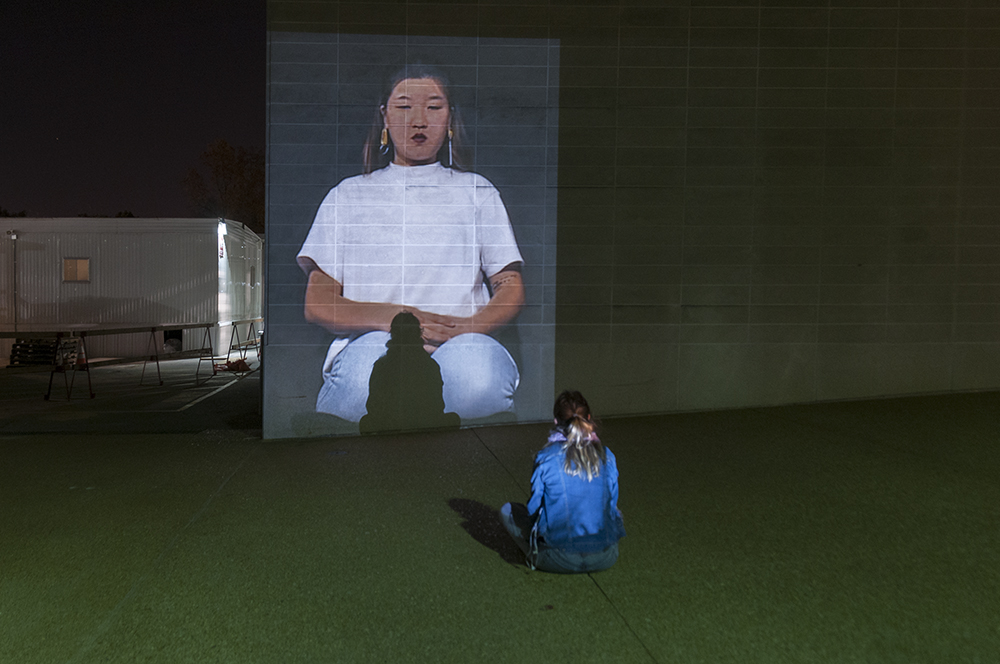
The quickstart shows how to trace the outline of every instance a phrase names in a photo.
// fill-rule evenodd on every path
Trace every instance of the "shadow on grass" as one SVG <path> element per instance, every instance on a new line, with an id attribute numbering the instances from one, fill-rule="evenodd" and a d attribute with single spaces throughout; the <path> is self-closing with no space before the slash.
<path id="1" fill-rule="evenodd" d="M 505 562 L 516 565 L 525 565 L 524 555 L 506 531 L 500 521 L 498 511 L 482 503 L 469 499 L 453 498 L 448 500 L 448 505 L 465 520 L 460 525 L 471 537 L 484 546 L 498 553 Z"/>

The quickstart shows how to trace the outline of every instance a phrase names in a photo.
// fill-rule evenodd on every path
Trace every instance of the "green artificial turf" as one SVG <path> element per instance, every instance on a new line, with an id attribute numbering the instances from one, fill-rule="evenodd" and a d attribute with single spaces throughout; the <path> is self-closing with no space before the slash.
<path id="1" fill-rule="evenodd" d="M 996 446 L 998 393 L 984 393 L 606 420 L 602 436 L 618 457 L 627 536 L 616 567 L 594 575 L 560 576 L 528 571 L 492 515 L 505 500 L 526 500 L 533 453 L 545 439 L 545 424 L 378 437 L 264 441 L 242 429 L 105 435 L 56 433 L 6 434 L 0 443 L 0 662 L 734 662 L 994 662 L 1000 657 L 1000 452 Z"/>

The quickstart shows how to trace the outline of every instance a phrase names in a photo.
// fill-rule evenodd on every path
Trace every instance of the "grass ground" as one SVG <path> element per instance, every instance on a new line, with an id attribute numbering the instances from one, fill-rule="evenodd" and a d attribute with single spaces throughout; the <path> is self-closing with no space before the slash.
<path id="1" fill-rule="evenodd" d="M 433 434 L 261 441 L 256 373 L 240 380 L 222 375 L 197 388 L 179 368 L 151 392 L 133 386 L 125 371 L 96 383 L 97 399 L 45 402 L 25 378 L 0 378 L 0 662 L 676 662 L 687 663 L 880 662 L 995 662 L 1000 652 L 1000 460 L 997 392 L 605 420 L 602 437 L 618 456 L 627 535 L 616 567 L 594 575 L 558 576 L 528 571 L 494 517 L 502 502 L 526 499 L 533 453 L 544 440 L 546 425 L 526 424 Z"/>

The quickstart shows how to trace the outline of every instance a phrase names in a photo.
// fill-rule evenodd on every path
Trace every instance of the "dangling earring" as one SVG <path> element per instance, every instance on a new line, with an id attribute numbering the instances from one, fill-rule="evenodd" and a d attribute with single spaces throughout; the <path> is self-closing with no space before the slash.
<path id="1" fill-rule="evenodd" d="M 383 126 L 380 137 L 380 146 L 379 150 L 382 155 L 388 154 L 389 150 L 389 141 L 387 129 Z"/>
<path id="2" fill-rule="evenodd" d="M 453 168 L 454 166 L 453 154 L 452 145 L 453 131 L 449 126 L 448 135 L 448 153 L 449 167 Z"/>

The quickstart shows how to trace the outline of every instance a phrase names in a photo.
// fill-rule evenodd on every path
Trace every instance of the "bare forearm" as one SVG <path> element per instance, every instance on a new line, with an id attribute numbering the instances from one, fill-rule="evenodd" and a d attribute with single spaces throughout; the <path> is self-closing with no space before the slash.
<path id="1" fill-rule="evenodd" d="M 429 351 L 460 334 L 473 333 L 488 334 L 508 323 L 519 313 L 524 301 L 524 289 L 520 274 L 513 270 L 498 273 L 491 278 L 492 298 L 484 307 L 470 317 L 461 317 L 443 316 L 420 311 L 414 311 L 421 323 L 423 335 Z"/>
<path id="2" fill-rule="evenodd" d="M 480 333 L 487 334 L 511 322 L 520 311 L 524 303 L 524 289 L 519 277 L 516 281 L 495 289 L 494 295 L 486 305 L 470 318 L 473 330 Z"/>
<path id="3" fill-rule="evenodd" d="M 346 334 L 376 330 L 389 331 L 392 318 L 405 308 L 398 304 L 361 302 L 350 300 L 342 296 L 342 286 L 323 272 L 316 270 L 310 274 L 305 296 L 304 314 L 307 321 L 317 324 L 336 334 Z"/>
<path id="4" fill-rule="evenodd" d="M 429 347 L 436 346 L 459 334 L 473 332 L 487 334 L 508 323 L 517 315 L 524 303 L 524 289 L 520 274 L 515 271 L 504 271 L 490 278 L 494 297 L 479 311 L 468 319 L 435 314 L 393 303 L 358 302 L 343 297 L 343 286 L 320 269 L 310 271 L 305 297 L 304 315 L 307 321 L 317 324 L 336 334 L 347 334 L 377 330 L 389 331 L 394 317 L 404 309 L 416 315 L 420 321 Z"/>
<path id="5" fill-rule="evenodd" d="M 378 330 L 389 331 L 392 318 L 401 311 L 403 307 L 375 303 L 355 302 L 340 298 L 341 302 L 326 303 L 312 306 L 307 302 L 305 313 L 306 320 L 319 325 L 336 334 L 345 334 Z"/>

